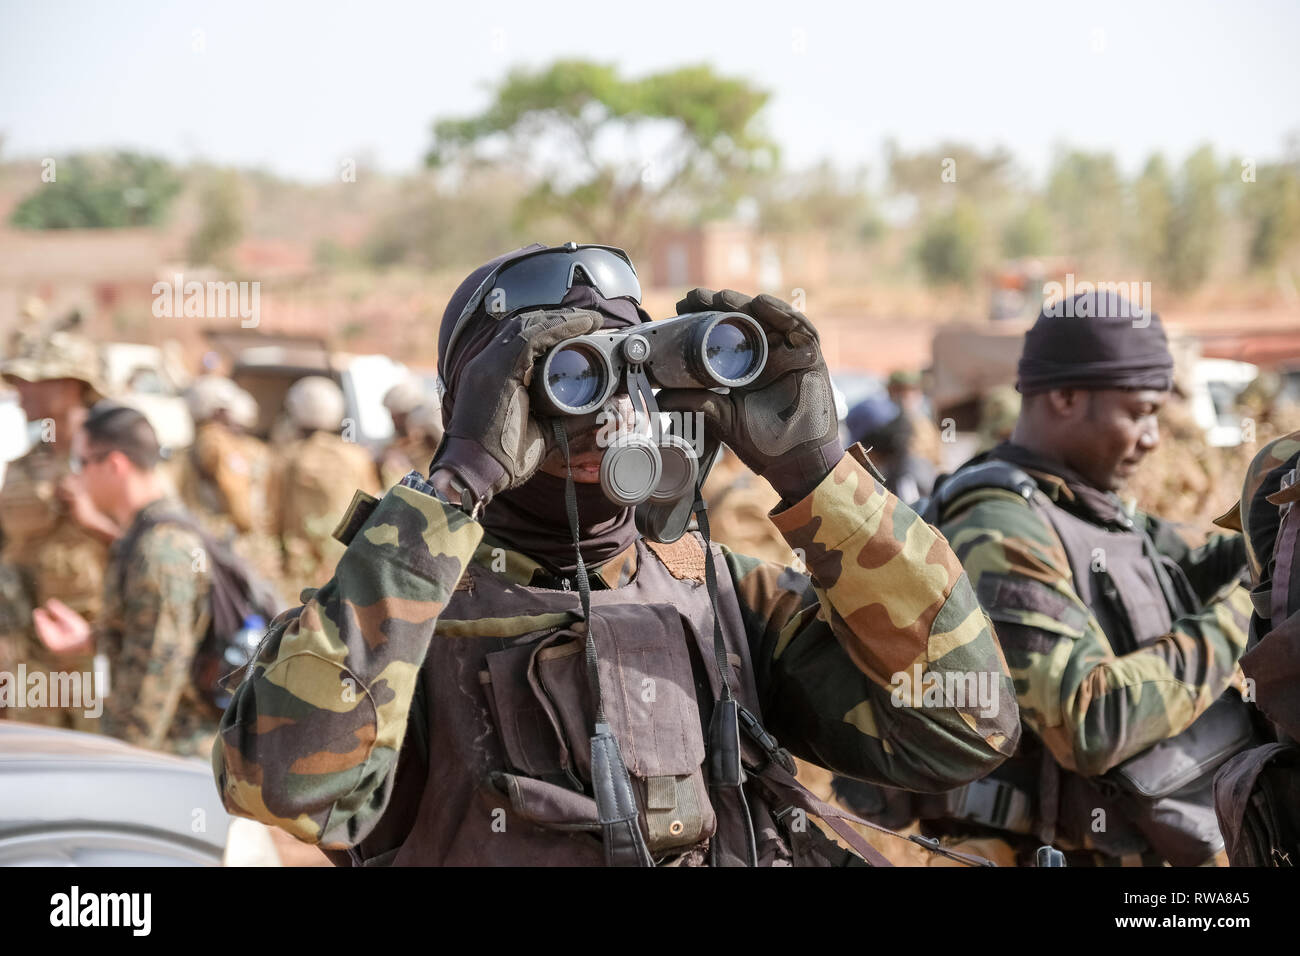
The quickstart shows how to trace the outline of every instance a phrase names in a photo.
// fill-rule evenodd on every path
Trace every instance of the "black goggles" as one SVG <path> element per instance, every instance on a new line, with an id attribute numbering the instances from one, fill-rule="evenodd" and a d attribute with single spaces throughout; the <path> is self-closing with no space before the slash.
<path id="1" fill-rule="evenodd" d="M 450 361 L 457 340 L 469 318 L 484 303 L 488 314 L 501 319 L 522 311 L 559 305 L 579 274 L 605 299 L 628 298 L 639 306 L 642 291 L 635 269 L 626 253 L 621 249 L 611 246 L 566 244 L 560 247 L 541 249 L 506 263 L 489 274 L 465 305 L 448 340 L 444 361 Z"/>

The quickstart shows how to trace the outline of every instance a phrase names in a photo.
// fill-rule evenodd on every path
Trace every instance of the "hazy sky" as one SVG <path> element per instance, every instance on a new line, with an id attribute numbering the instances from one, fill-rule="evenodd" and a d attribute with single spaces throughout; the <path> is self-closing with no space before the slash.
<path id="1" fill-rule="evenodd" d="M 369 157 L 386 170 L 412 169 L 424 156 L 433 117 L 468 114 L 486 105 L 488 86 L 515 64 L 541 65 L 563 55 L 618 63 L 628 76 L 699 61 L 748 78 L 774 93 L 765 118 L 790 164 L 799 166 L 828 155 L 843 165 L 879 161 L 881 144 L 891 136 L 908 148 L 930 147 L 945 139 L 1009 147 L 1034 173 L 1043 171 L 1056 142 L 1113 150 L 1130 170 L 1157 148 L 1178 159 L 1205 140 L 1223 152 L 1266 160 L 1281 154 L 1288 133 L 1300 133 L 1300 2 L 915 3 L 785 2 L 519 3 L 274 2 L 270 0 L 147 3 L 0 0 L 0 126 L 6 156 L 57 156 L 80 149 L 116 146 L 267 168 L 307 180 L 333 177 L 343 157 Z"/>

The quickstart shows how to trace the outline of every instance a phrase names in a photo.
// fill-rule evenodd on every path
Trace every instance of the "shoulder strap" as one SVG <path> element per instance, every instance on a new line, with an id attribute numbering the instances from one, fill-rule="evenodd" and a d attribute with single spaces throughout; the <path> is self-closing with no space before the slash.
<path id="1" fill-rule="evenodd" d="M 203 540 L 204 548 L 208 546 L 205 534 L 191 518 L 181 513 L 174 512 L 148 516 L 135 520 L 125 536 L 120 540 L 115 557 L 116 566 L 114 583 L 119 594 L 123 592 L 129 560 L 144 535 L 149 531 L 162 524 L 175 524 L 194 532 Z"/>
<path id="2" fill-rule="evenodd" d="M 928 523 L 937 525 L 945 519 L 957 500 L 976 490 L 992 488 L 1012 492 L 1030 503 L 1037 488 L 1036 482 L 1022 469 L 1006 461 L 994 459 L 963 468 L 941 480 L 925 508 L 922 517 Z"/>

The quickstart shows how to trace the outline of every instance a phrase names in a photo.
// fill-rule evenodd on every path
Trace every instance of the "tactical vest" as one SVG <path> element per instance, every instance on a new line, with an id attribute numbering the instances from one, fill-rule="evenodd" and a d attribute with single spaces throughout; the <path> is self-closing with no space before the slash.
<path id="1" fill-rule="evenodd" d="M 1051 842 L 1059 838 L 1078 847 L 1090 846 L 1110 857 L 1133 857 L 1154 852 L 1175 865 L 1198 865 L 1212 858 L 1224 846 L 1213 811 L 1212 771 L 1249 740 L 1250 726 L 1239 697 L 1230 693 L 1210 707 L 1187 731 L 1157 744 L 1101 776 L 1089 778 L 1063 769 L 1033 735 L 1024 734 L 1019 752 L 983 780 L 947 795 L 942 809 L 948 817 Z M 1124 515 L 1106 527 L 1076 516 L 1053 502 L 1026 473 L 1008 463 L 994 460 L 958 473 L 958 495 L 979 487 L 999 487 L 1019 493 L 1055 530 L 1067 557 L 1075 592 L 1094 615 L 1118 657 L 1148 645 L 1169 632 L 1175 619 L 1201 608 L 1183 570 L 1168 556 L 1158 553 L 1147 534 Z M 927 513 L 937 516 L 945 509 L 939 494 Z M 997 607 L 985 607 L 996 626 L 1000 618 Z M 922 813 L 934 813 L 933 801 Z M 949 491 L 948 504 L 958 500 Z"/>
<path id="2" fill-rule="evenodd" d="M 519 585 L 479 565 L 470 564 L 441 615 L 422 668 L 389 806 L 373 834 L 347 854 L 352 865 L 593 866 L 607 863 L 595 801 L 591 795 L 591 712 L 578 592 Z M 796 785 L 772 739 L 764 746 L 742 734 L 742 757 L 749 778 L 740 789 L 709 786 L 704 732 L 720 688 L 713 643 L 713 612 L 704 579 L 703 540 L 694 534 L 669 547 L 636 542 L 638 565 L 633 581 L 618 589 L 592 591 L 590 626 L 597 649 L 599 682 L 606 716 L 630 774 L 642 836 L 658 865 L 747 865 L 751 852 L 758 865 L 850 865 L 861 861 L 830 843 L 805 814 L 818 814 L 874 864 L 889 865 L 829 808 Z M 715 546 L 720 622 L 734 696 L 750 714 L 760 715 L 753 664 L 731 576 Z"/>

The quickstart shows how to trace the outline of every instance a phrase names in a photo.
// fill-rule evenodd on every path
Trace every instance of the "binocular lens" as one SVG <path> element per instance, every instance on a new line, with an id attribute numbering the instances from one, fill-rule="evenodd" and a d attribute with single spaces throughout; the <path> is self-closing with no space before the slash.
<path id="1" fill-rule="evenodd" d="M 556 401 L 571 408 L 584 408 L 598 398 L 604 386 L 603 364 L 599 355 L 589 348 L 581 345 L 560 348 L 550 360 L 546 378 L 548 389 Z"/>
<path id="2" fill-rule="evenodd" d="M 710 371 L 721 379 L 735 381 L 745 378 L 753 369 L 758 357 L 759 349 L 752 330 L 734 319 L 724 319 L 709 329 L 705 343 L 704 352 Z"/>

